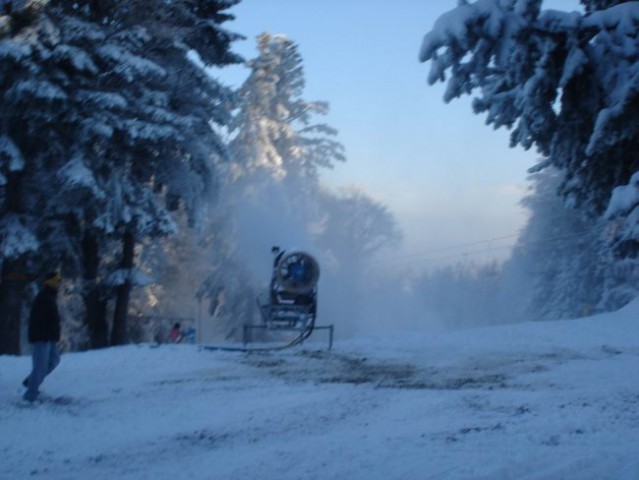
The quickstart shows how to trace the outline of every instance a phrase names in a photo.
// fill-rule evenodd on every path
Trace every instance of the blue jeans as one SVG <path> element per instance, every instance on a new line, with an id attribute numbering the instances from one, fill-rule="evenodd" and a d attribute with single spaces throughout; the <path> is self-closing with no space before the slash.
<path id="1" fill-rule="evenodd" d="M 57 346 L 57 342 L 37 342 L 32 344 L 33 349 L 32 354 L 32 363 L 33 365 L 31 373 L 28 378 L 28 383 L 27 390 L 24 395 L 24 399 L 30 401 L 34 401 L 37 397 L 39 393 L 38 389 L 47 375 L 53 371 L 60 362 L 60 357 Z"/>

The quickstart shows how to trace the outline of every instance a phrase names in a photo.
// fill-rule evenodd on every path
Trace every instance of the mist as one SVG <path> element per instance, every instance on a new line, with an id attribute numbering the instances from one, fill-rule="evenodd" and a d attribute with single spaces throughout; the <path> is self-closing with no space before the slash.
<path id="1" fill-rule="evenodd" d="M 342 225 L 337 228 L 329 220 L 340 215 L 318 196 L 306 200 L 303 206 L 291 200 L 297 197 L 295 189 L 289 189 L 281 182 L 241 195 L 241 201 L 233 202 L 232 216 L 236 224 L 236 259 L 249 273 L 254 291 L 259 294 L 268 291 L 273 265 L 272 247 L 277 246 L 286 251 L 304 251 L 315 257 L 319 263 L 321 272 L 318 287 L 318 325 L 334 325 L 336 339 L 387 331 L 445 329 L 521 320 L 521 300 L 526 289 L 525 282 L 514 282 L 508 275 L 503 263 L 491 262 L 475 265 L 454 264 L 428 271 L 420 264 L 409 264 L 402 268 L 388 268 L 379 258 L 391 258 L 400 251 L 400 245 L 386 246 L 365 257 L 354 257 L 348 253 L 358 250 L 358 244 L 344 244 Z M 324 195 L 337 196 L 338 192 L 325 189 Z"/>
<path id="2" fill-rule="evenodd" d="M 315 257 L 320 267 L 317 304 L 317 325 L 334 325 L 337 339 L 384 332 L 453 329 L 527 321 L 575 317 L 595 310 L 594 305 L 582 305 L 580 298 L 594 299 L 600 297 L 601 282 L 588 284 L 582 266 L 596 257 L 596 240 L 579 234 L 590 226 L 576 212 L 566 208 L 554 192 L 558 177 L 548 172 L 534 177 L 533 187 L 523 203 L 530 214 L 526 226 L 514 240 L 510 256 L 504 257 L 502 247 L 492 257 L 489 251 L 476 260 L 446 250 L 451 262 L 434 265 L 420 256 L 413 258 L 406 255 L 400 242 L 372 243 L 380 248 L 367 249 L 372 237 L 388 234 L 394 222 L 381 222 L 375 235 L 369 229 L 361 236 L 355 220 L 364 218 L 394 220 L 395 215 L 368 198 L 364 192 L 353 190 L 346 192 L 326 187 L 308 189 L 301 195 L 299 185 L 266 177 L 246 185 L 229 185 L 216 208 L 228 219 L 215 234 L 231 246 L 217 255 L 224 255 L 223 261 L 211 262 L 205 249 L 191 263 L 211 269 L 214 263 L 220 275 L 210 300 L 225 307 L 203 312 L 201 341 L 240 340 L 241 325 L 261 323 L 255 297 L 268 292 L 273 266 L 272 246 L 277 246 L 286 251 L 303 251 Z M 573 295 L 580 289 L 586 292 L 580 297 Z M 353 199 L 366 200 L 357 206 Z M 162 304 L 166 305 L 167 295 L 162 295 Z M 314 334 L 322 342 L 321 332 Z"/>

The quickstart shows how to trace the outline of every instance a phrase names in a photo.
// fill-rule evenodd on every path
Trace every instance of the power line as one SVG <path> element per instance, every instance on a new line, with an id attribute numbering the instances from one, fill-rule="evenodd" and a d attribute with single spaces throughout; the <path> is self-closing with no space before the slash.
<path id="1" fill-rule="evenodd" d="M 547 244 L 561 240 L 566 240 L 584 236 L 593 232 L 594 228 L 591 229 L 573 233 L 518 243 L 493 247 L 487 249 L 454 253 L 449 255 L 434 257 L 436 258 L 418 258 L 421 257 L 427 257 L 432 255 L 438 253 L 495 242 L 520 236 L 520 234 L 512 234 L 499 237 L 434 249 L 389 257 L 374 262 L 375 264 L 386 263 L 402 263 L 410 261 L 417 263 L 423 263 L 430 262 L 463 256 L 474 255 L 518 247 L 524 248 L 542 244 Z"/>
<path id="2" fill-rule="evenodd" d="M 391 258 L 396 259 L 410 258 L 422 256 L 426 256 L 447 251 L 454 250 L 461 248 L 469 247 L 487 243 L 489 243 L 511 238 L 517 237 L 519 234 L 512 234 L 510 235 L 472 242 L 445 247 L 406 254 L 396 256 Z"/>

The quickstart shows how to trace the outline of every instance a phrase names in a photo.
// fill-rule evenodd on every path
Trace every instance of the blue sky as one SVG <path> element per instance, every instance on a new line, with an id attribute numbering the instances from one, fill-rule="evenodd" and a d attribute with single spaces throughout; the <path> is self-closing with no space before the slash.
<path id="1" fill-rule="evenodd" d="M 323 181 L 332 186 L 357 185 L 372 197 L 386 204 L 396 217 L 405 235 L 404 245 L 396 257 L 406 255 L 425 267 L 472 258 L 481 262 L 506 255 L 515 235 L 525 223 L 525 213 L 518 204 L 526 189 L 526 170 L 538 161 L 536 152 L 509 148 L 508 133 L 485 125 L 483 117 L 472 114 L 469 96 L 446 104 L 442 101 L 444 85 L 429 86 L 426 81 L 430 66 L 417 61 L 421 41 L 439 16 L 457 5 L 457 0 L 244 0 L 230 11 L 237 17 L 225 27 L 248 38 L 236 43 L 234 50 L 247 58 L 256 57 L 255 37 L 262 32 L 287 35 L 298 44 L 304 63 L 306 78 L 305 99 L 327 101 L 332 109 L 325 122 L 339 130 L 339 140 L 345 145 L 348 161 L 323 174 Z M 544 8 L 577 10 L 577 0 L 545 0 Z M 220 76 L 227 84 L 239 83 L 246 75 L 245 69 L 230 69 Z M 436 250 L 506 236 L 510 238 L 443 253 L 428 253 Z"/>

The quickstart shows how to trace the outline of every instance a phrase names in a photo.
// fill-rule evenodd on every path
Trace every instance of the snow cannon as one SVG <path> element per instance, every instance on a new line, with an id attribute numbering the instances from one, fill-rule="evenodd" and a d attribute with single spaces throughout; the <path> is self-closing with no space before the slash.
<path id="1" fill-rule="evenodd" d="M 315 258 L 306 252 L 295 250 L 288 252 L 281 250 L 277 245 L 270 250 L 273 255 L 273 266 L 269 290 L 257 295 L 257 304 L 264 324 L 257 325 L 245 324 L 243 337 L 245 345 L 249 340 L 248 331 L 255 328 L 273 331 L 296 332 L 297 336 L 286 345 L 275 349 L 286 348 L 302 344 L 312 333 L 316 329 L 329 329 L 329 350 L 332 346 L 333 332 L 333 325 L 326 326 L 316 326 L 318 291 L 318 282 L 320 274 L 319 264 Z"/>
<path id="2" fill-rule="evenodd" d="M 296 251 L 284 253 L 276 259 L 275 270 L 275 282 L 281 292 L 298 295 L 311 294 L 316 288 L 320 273 L 319 265 L 315 258 L 306 252 Z"/>
<path id="3" fill-rule="evenodd" d="M 273 268 L 269 292 L 265 295 L 260 295 L 257 300 L 264 323 L 268 328 L 293 329 L 304 332 L 304 339 L 309 335 L 314 326 L 317 308 L 317 301 L 318 281 L 320 273 L 319 265 L 316 259 L 308 253 L 296 250 L 286 252 L 277 247 L 273 247 L 272 252 L 274 256 Z"/>

